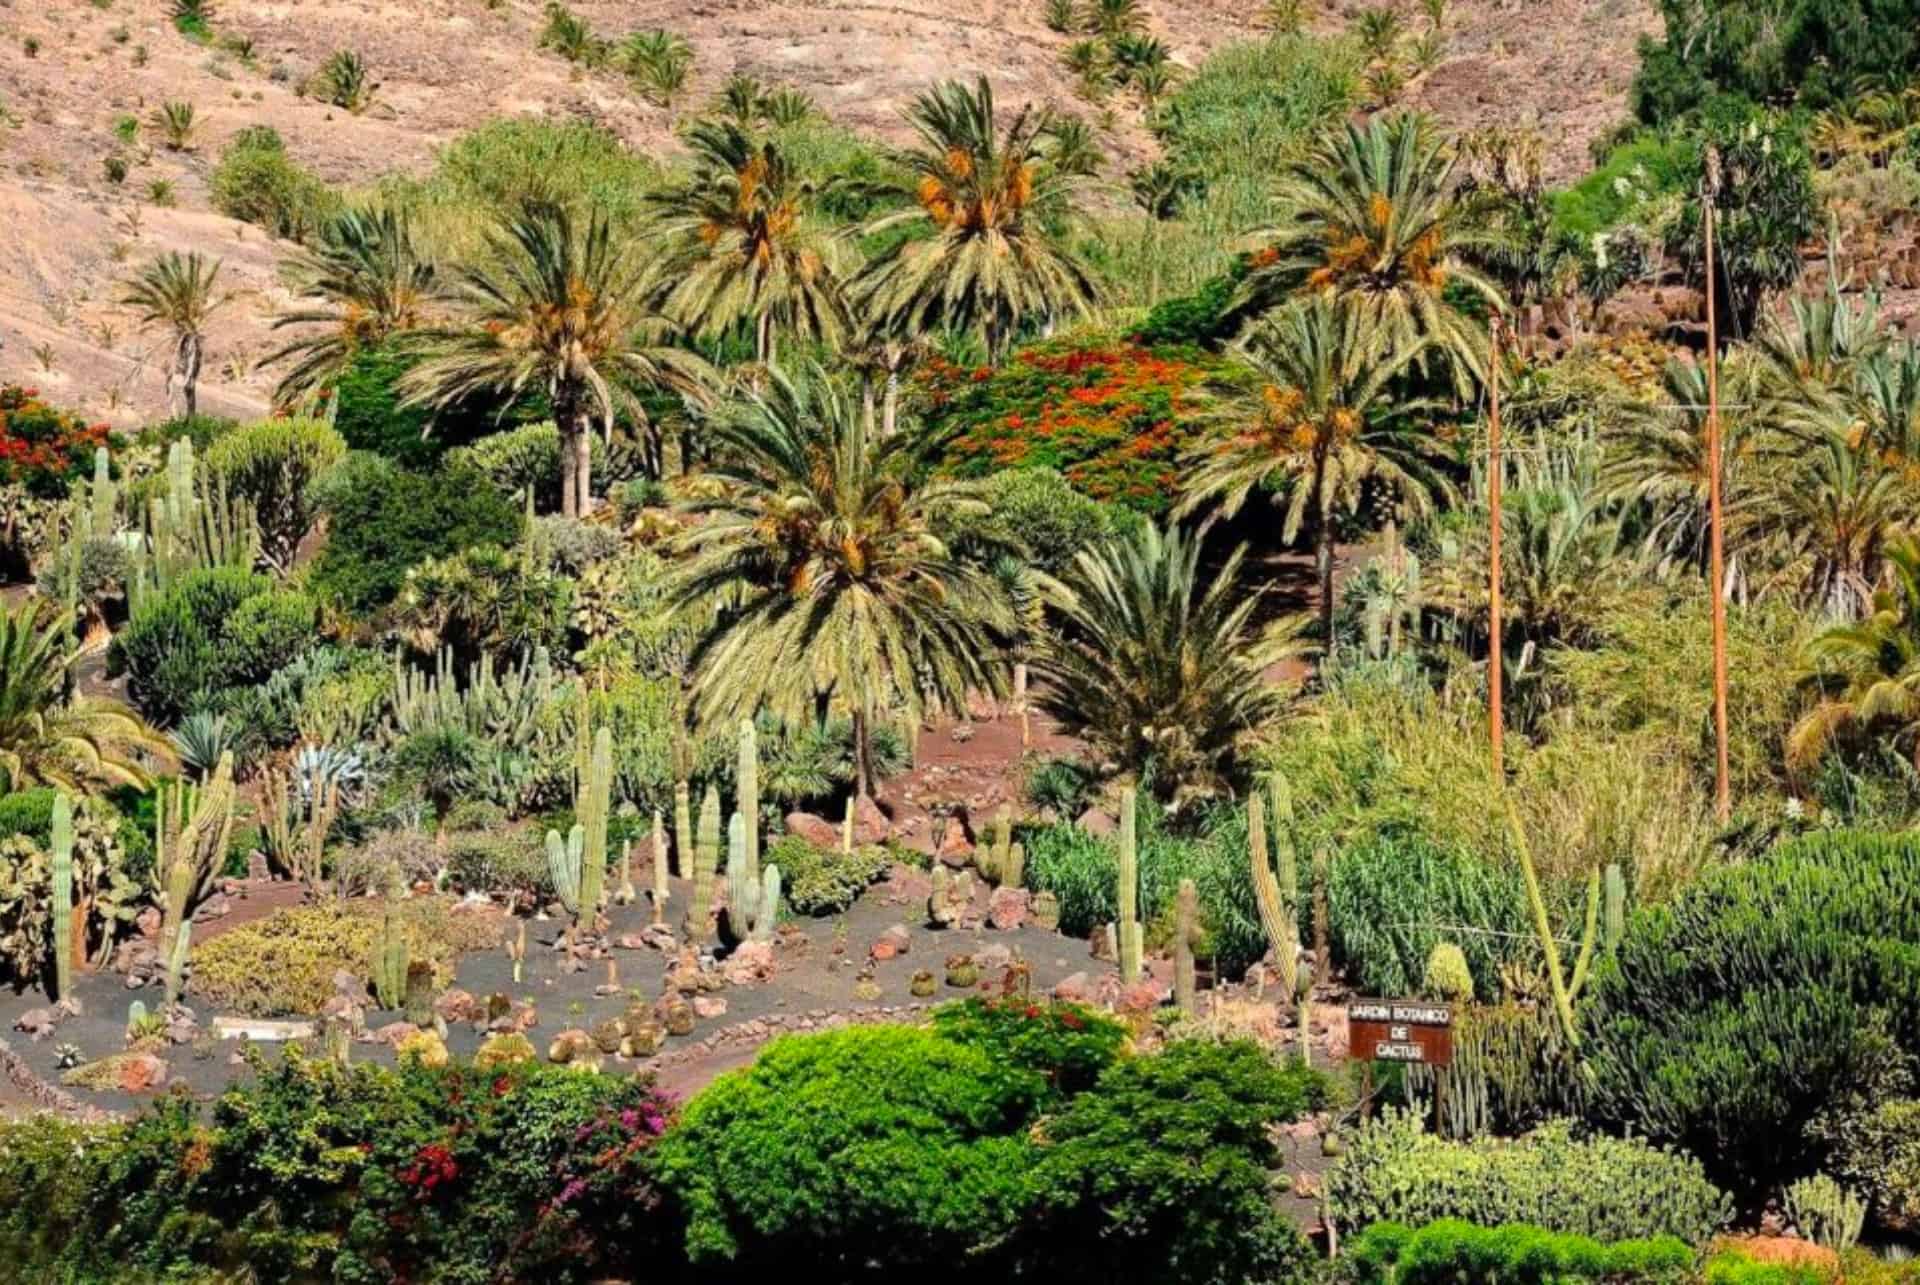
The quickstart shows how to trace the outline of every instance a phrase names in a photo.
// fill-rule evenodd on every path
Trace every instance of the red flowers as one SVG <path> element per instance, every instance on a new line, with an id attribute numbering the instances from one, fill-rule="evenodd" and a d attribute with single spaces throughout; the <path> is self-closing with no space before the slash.
<path id="1" fill-rule="evenodd" d="M 106 424 L 87 425 L 74 416 L 51 408 L 38 399 L 37 390 L 12 385 L 0 386 L 0 482 L 24 484 L 33 493 L 52 499 L 64 495 L 68 484 L 91 468 L 93 449 L 107 442 L 110 430 Z"/>
<path id="2" fill-rule="evenodd" d="M 449 1149 L 439 1144 L 427 1144 L 417 1152 L 412 1162 L 399 1172 L 398 1179 L 402 1184 L 413 1189 L 421 1199 L 429 1198 L 437 1190 L 453 1183 L 459 1175 L 459 1166 Z"/>

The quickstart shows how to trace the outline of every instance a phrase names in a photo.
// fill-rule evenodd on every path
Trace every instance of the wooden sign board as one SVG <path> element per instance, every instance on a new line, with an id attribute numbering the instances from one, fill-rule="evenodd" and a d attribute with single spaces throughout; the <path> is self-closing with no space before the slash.
<path id="1" fill-rule="evenodd" d="M 1385 1061 L 1420 1064 L 1439 1067 L 1449 1065 L 1452 1058 L 1452 1007 L 1419 1001 L 1366 999 L 1353 1001 L 1348 1008 L 1350 1057 L 1368 1061 Z"/>

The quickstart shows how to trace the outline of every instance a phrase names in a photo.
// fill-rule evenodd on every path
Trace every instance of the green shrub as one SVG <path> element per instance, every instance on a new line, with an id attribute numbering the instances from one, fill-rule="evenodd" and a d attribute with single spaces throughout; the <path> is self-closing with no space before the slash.
<path id="1" fill-rule="evenodd" d="M 0 839 L 20 835 L 44 844 L 50 835 L 52 814 L 56 791 L 49 787 L 0 794 Z"/>
<path id="2" fill-rule="evenodd" d="M 357 453 L 349 456 L 325 489 L 323 502 L 332 519 L 327 543 L 308 580 L 315 593 L 351 614 L 367 614 L 391 602 L 401 589 L 408 569 L 427 558 L 444 556 L 484 542 L 508 546 L 519 540 L 524 511 L 475 474 L 455 469 L 421 473 L 406 472 L 377 457 Z"/>
<path id="3" fill-rule="evenodd" d="M 1141 520 L 1135 512 L 1089 498 L 1076 491 L 1058 471 L 1044 466 L 1006 470 L 987 477 L 982 498 L 991 512 L 968 520 L 952 536 L 952 542 L 963 554 L 974 541 L 986 546 L 1001 541 L 1012 543 L 1034 568 L 1057 575 L 1084 547 L 1130 529 Z"/>
<path id="4" fill-rule="evenodd" d="M 1313 1256 L 1303 1236 L 1272 1207 L 1268 1167 L 1277 1161 L 1270 1126 L 1295 1119 L 1319 1102 L 1319 1074 L 1295 1066 L 1282 1071 L 1252 1042 L 1177 1041 L 1155 1056 L 1125 1059 L 1108 1066 L 1094 1086 L 1047 1120 L 1034 1179 L 1041 1216 L 1026 1232 L 1044 1279 L 1174 1281 L 1221 1285 L 1301 1279 L 1311 1273 Z"/>
<path id="5" fill-rule="evenodd" d="M 1114 1062 L 1125 1042 L 1126 1030 L 1112 1019 L 1075 1005 L 1060 1003 L 1032 1003 L 1016 996 L 994 1001 L 976 997 L 936 1010 L 933 1025 L 943 1038 L 989 1053 L 996 1065 L 1037 1075 L 1045 1085 L 1045 1094 L 1050 1101 L 1086 1090 Z"/>
<path id="6" fill-rule="evenodd" d="M 1732 1204 L 1706 1177 L 1700 1163 L 1682 1154 L 1632 1139 L 1604 1137 L 1577 1140 L 1568 1121 L 1552 1122 L 1518 1139 L 1483 1138 L 1456 1143 L 1426 1132 L 1416 1111 L 1389 1108 L 1378 1118 L 1360 1126 L 1325 1180 L 1329 1204 L 1338 1225 L 1353 1231 L 1381 1221 L 1417 1226 L 1452 1217 L 1486 1225 L 1528 1223 L 1559 1233 L 1575 1233 L 1604 1241 L 1669 1235 L 1700 1246 L 1731 1216 Z"/>
<path id="7" fill-rule="evenodd" d="M 227 144 L 208 181 L 214 206 L 227 216 L 257 225 L 275 236 L 302 242 L 332 220 L 342 208 L 341 198 L 328 185 L 288 157 L 281 137 L 269 127 L 253 127 L 238 132 Z"/>
<path id="8" fill-rule="evenodd" d="M 1490 1285 L 1497 1281 L 1607 1281 L 1625 1285 L 1677 1284 L 1692 1277 L 1696 1251 L 1674 1236 L 1603 1243 L 1587 1236 L 1554 1232 L 1523 1224 L 1488 1227 L 1448 1218 L 1415 1230 L 1395 1222 L 1375 1223 L 1347 1246 L 1357 1285 Z"/>
<path id="9" fill-rule="evenodd" d="M 1872 1215 L 1879 1224 L 1900 1231 L 1920 1230 L 1920 1099 L 1902 1097 L 1891 1100 L 1863 1103 L 1817 1135 L 1831 1147 L 1826 1169 L 1849 1188 L 1863 1194 L 1869 1201 Z"/>
<path id="10" fill-rule="evenodd" d="M 1757 1261 L 1737 1252 L 1724 1252 L 1713 1255 L 1706 1263 L 1703 1276 L 1704 1285 L 1831 1285 L 1832 1278 L 1829 1274 L 1808 1266 L 1786 1263 Z"/>
<path id="11" fill-rule="evenodd" d="M 733 1278 L 802 1261 L 823 1278 L 849 1280 L 881 1261 L 897 1269 L 941 1271 L 966 1258 L 987 1266 L 997 1247 L 1016 1231 L 1029 1200 L 1033 1144 L 1026 1129 L 1047 1088 L 1039 1075 L 998 1065 L 990 1053 L 923 1029 L 878 1027 L 778 1039 L 766 1046 L 752 1066 L 723 1076 L 689 1102 L 679 1125 L 654 1153 L 659 1180 L 685 1220 L 685 1251 L 697 1267 L 726 1265 Z"/>
<path id="12" fill-rule="evenodd" d="M 1920 1052 L 1920 915 L 1920 836 L 1831 831 L 1788 843 L 1763 859 L 1709 874 L 1669 904 L 1635 912 L 1617 952 L 1597 968 L 1585 1006 L 1583 1041 L 1591 1118 L 1699 1153 L 1722 1180 L 1756 1190 L 1813 1170 L 1822 1159 L 1806 1140 L 1807 1125 L 1828 1105 L 1843 1100 L 1885 1043 L 1908 1057 Z"/>
<path id="13" fill-rule="evenodd" d="M 314 645 L 317 607 L 304 593 L 281 588 L 269 577 L 232 567 L 191 572 L 165 591 L 143 598 L 124 629 L 115 637 L 109 655 L 110 671 L 127 676 L 129 695 L 144 714 L 156 722 L 174 723 L 194 706 L 232 688 L 261 684 Z"/>
<path id="14" fill-rule="evenodd" d="M 558 430 L 550 419 L 487 434 L 451 453 L 449 464 L 468 468 L 486 477 L 505 494 L 519 498 L 532 488 L 537 510 L 552 513 L 560 507 L 560 440 Z M 598 490 L 608 485 L 606 448 L 600 435 L 590 438 L 594 484 Z"/>
<path id="15" fill-rule="evenodd" d="M 498 894 L 526 893 L 540 900 L 552 897 L 552 875 L 543 846 L 532 831 L 492 833 L 456 833 L 449 838 L 446 854 L 446 865 L 451 883 L 457 889 Z"/>
<path id="16" fill-rule="evenodd" d="M 863 845 L 846 854 L 837 849 L 821 849 L 794 835 L 784 835 L 769 844 L 762 861 L 779 866 L 786 903 L 795 914 L 813 916 L 837 914 L 846 911 L 868 887 L 887 873 L 892 859 L 886 848 Z"/>
<path id="17" fill-rule="evenodd" d="M 478 212 L 514 210 L 529 199 L 577 201 L 584 207 L 606 212 L 617 226 L 630 226 L 640 217 L 645 193 L 658 187 L 662 177 L 659 166 L 645 154 L 626 147 L 611 130 L 588 122 L 520 116 L 494 119 L 460 136 L 440 152 L 434 172 L 424 181 L 394 181 L 386 185 L 388 195 L 403 198 L 430 212 L 443 211 L 464 224 Z"/>
<path id="18" fill-rule="evenodd" d="M 1686 190 L 1688 153 L 1697 146 L 1687 139 L 1647 133 L 1635 137 L 1611 150 L 1601 165 L 1551 198 L 1554 232 L 1585 244 L 1629 217 L 1642 202 Z"/>
<path id="19" fill-rule="evenodd" d="M 1500 965 L 1510 959 L 1530 928 L 1525 891 L 1515 870 L 1493 865 L 1456 847 L 1442 846 L 1417 833 L 1384 833 L 1365 836 L 1337 852 L 1329 865 L 1328 922 L 1331 951 L 1360 991 L 1380 996 L 1418 993 L 1432 949 L 1442 941 L 1456 941 L 1463 951 L 1478 994 L 1500 994 Z M 1460 927 L 1521 935 L 1507 938 L 1482 931 L 1452 932 Z"/>
<path id="20" fill-rule="evenodd" d="M 105 1285 L 226 1279 L 368 1282 L 401 1279 L 452 1285 L 511 1278 L 571 1282 L 648 1276 L 662 1252 L 644 1160 L 667 1121 L 667 1106 L 640 1080 L 525 1062 L 487 1067 L 358 1064 L 349 1069 L 291 1054 L 277 1064 L 258 1059 L 257 1076 L 226 1091 L 208 1113 L 185 1095 L 164 1098 L 127 1124 L 78 1127 L 48 1117 L 0 1125 L 0 1268 L 8 1280 L 84 1280 Z"/>

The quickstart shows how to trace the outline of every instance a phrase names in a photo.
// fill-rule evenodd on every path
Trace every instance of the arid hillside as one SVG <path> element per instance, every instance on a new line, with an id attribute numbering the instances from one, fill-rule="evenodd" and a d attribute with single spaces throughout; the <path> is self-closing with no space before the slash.
<path id="1" fill-rule="evenodd" d="M 140 334 L 114 297 L 127 267 L 163 249 L 202 249 L 224 259 L 223 284 L 241 296 L 216 322 L 202 390 L 208 410 L 236 415 L 264 410 L 272 378 L 254 365 L 273 345 L 266 325 L 286 300 L 274 273 L 285 247 L 211 210 L 206 180 L 224 142 L 246 125 L 272 125 L 301 163 L 329 181 L 349 185 L 428 166 L 436 148 L 491 115 L 534 114 L 594 120 L 643 151 L 675 149 L 673 114 L 642 99 L 614 72 L 585 72 L 538 46 L 544 7 L 535 0 L 219 2 L 213 44 L 194 42 L 174 29 L 167 0 L 0 0 L 0 326 L 0 379 L 30 382 L 63 403 L 120 424 L 151 417 L 165 399 L 155 337 Z M 574 10 L 608 39 L 659 26 L 686 36 L 697 57 L 683 104 L 701 103 L 735 72 L 806 90 L 837 124 L 875 136 L 897 136 L 902 103 L 938 77 L 989 75 L 1005 98 L 1073 104 L 1073 79 L 1059 57 L 1070 39 L 1047 28 L 1040 0 L 907 0 L 885 3 L 736 0 L 579 0 Z M 1445 57 L 1406 88 L 1406 100 L 1457 124 L 1536 122 L 1552 139 L 1556 175 L 1584 166 L 1587 142 L 1621 115 L 1636 37 L 1655 22 L 1646 0 L 1467 0 L 1450 7 Z M 1209 0 L 1151 0 L 1150 29 L 1190 68 L 1227 43 L 1262 36 L 1260 5 Z M 336 50 L 357 52 L 378 84 L 374 107 L 353 115 L 301 95 L 300 86 Z M 1155 147 L 1135 110 L 1116 111 L 1104 142 L 1116 167 L 1149 158 Z M 166 102 L 192 103 L 196 125 L 189 149 L 168 151 L 148 119 Z M 1359 5 L 1308 6 L 1313 26 L 1338 30 Z M 131 145 L 121 135 L 129 118 L 143 122 Z M 112 157 L 126 159 L 124 175 L 109 174 Z M 1420 6 L 1404 0 L 1410 26 Z"/>

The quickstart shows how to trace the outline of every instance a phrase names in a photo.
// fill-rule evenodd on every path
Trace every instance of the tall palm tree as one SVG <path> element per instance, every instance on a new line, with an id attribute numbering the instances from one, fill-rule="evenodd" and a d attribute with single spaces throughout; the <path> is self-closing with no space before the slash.
<path id="1" fill-rule="evenodd" d="M 0 778 L 0 793 L 49 785 L 78 795 L 126 785 L 146 785 L 150 777 L 142 759 L 158 764 L 171 763 L 174 757 L 168 740 L 126 706 L 116 701 L 72 697 L 67 694 L 68 630 L 60 618 L 42 624 L 37 604 L 0 608 Z"/>
<path id="2" fill-rule="evenodd" d="M 276 388 L 276 399 L 283 407 L 325 389 L 336 380 L 358 350 L 379 345 L 396 334 L 420 328 L 441 292 L 437 266 L 414 236 L 409 215 L 394 206 L 349 211 L 329 222 L 315 242 L 289 268 L 300 298 L 311 302 L 277 316 L 272 327 L 277 330 L 290 326 L 316 327 L 265 358 L 267 364 L 298 359 Z"/>
<path id="3" fill-rule="evenodd" d="M 806 206 L 813 191 L 774 141 L 756 141 L 734 123 L 708 121 L 694 125 L 687 138 L 694 155 L 694 174 L 686 183 L 654 194 L 649 200 L 663 218 L 658 231 L 667 248 L 659 300 L 663 309 L 693 330 L 716 333 L 748 319 L 754 323 L 757 359 L 764 365 L 773 362 L 776 330 L 830 342 L 838 339 L 848 325 L 840 287 L 826 257 L 827 239 L 811 224 Z"/>
<path id="4" fill-rule="evenodd" d="M 959 82 L 945 82 L 918 97 L 907 115 L 921 142 L 898 156 L 899 163 L 913 177 L 912 208 L 883 217 L 870 230 L 917 223 L 931 235 L 899 239 L 864 270 L 853 285 L 867 312 L 896 333 L 922 334 L 942 328 L 978 331 L 992 361 L 1000 360 L 1022 323 L 1048 323 L 1087 311 L 1098 295 L 1093 277 L 1050 226 L 1069 213 L 1070 178 L 1055 165 L 1049 139 L 1055 120 L 1050 112 L 1023 106 L 1002 128 L 990 86 L 983 76 L 972 90 Z"/>
<path id="5" fill-rule="evenodd" d="M 716 596 L 732 601 L 696 649 L 694 695 L 701 716 L 729 721 L 765 706 L 790 722 L 815 718 L 819 701 L 830 700 L 848 711 L 855 729 L 858 789 L 863 796 L 874 789 L 872 739 L 874 714 L 891 706 L 921 718 L 927 711 L 959 708 L 970 692 L 1004 693 L 1007 680 L 997 657 L 1014 624 L 1008 602 L 987 571 L 958 562 L 935 533 L 960 516 L 985 510 L 970 484 L 928 478 L 922 466 L 927 443 L 908 434 L 881 441 L 859 408 L 819 371 L 803 384 L 776 370 L 768 387 L 720 416 L 713 432 L 717 462 L 707 496 L 687 505 L 702 520 L 684 537 L 688 562 L 675 599 L 685 606 Z"/>
<path id="6" fill-rule="evenodd" d="M 1838 740 L 1848 736 L 1885 734 L 1920 766 L 1920 539 L 1905 533 L 1887 542 L 1884 554 L 1892 585 L 1874 594 L 1871 613 L 1862 621 L 1835 624 L 1823 630 L 1807 644 L 1805 685 L 1821 693 L 1821 701 L 1793 728 L 1788 741 L 1788 761 L 1801 769 L 1813 764 Z"/>
<path id="7" fill-rule="evenodd" d="M 1459 388 L 1484 373 L 1486 343 L 1479 325 L 1444 297 L 1449 284 L 1477 294 L 1496 310 L 1505 304 L 1499 287 L 1471 263 L 1504 247 L 1504 235 L 1477 214 L 1475 203 L 1456 198 L 1456 157 L 1430 120 L 1414 113 L 1344 125 L 1282 171 L 1276 196 L 1282 222 L 1257 234 L 1266 244 L 1243 283 L 1236 306 L 1252 311 L 1303 290 L 1332 295 L 1348 302 L 1397 349 L 1435 354 L 1451 362 Z"/>
<path id="8" fill-rule="evenodd" d="M 1258 406 L 1242 411 L 1222 431 L 1205 437 L 1189 455 L 1186 492 L 1177 510 L 1183 515 L 1212 504 L 1231 517 L 1255 489 L 1270 489 L 1284 512 L 1282 538 L 1291 542 L 1310 521 L 1314 532 L 1322 641 L 1332 646 L 1334 521 L 1338 508 L 1356 509 L 1366 482 L 1393 492 L 1408 513 L 1423 512 L 1451 487 L 1436 465 L 1438 446 L 1428 434 L 1386 415 L 1390 384 L 1419 355 L 1421 341 L 1395 349 L 1371 310 L 1315 295 L 1289 304 L 1254 328 L 1240 346 L 1239 355 L 1261 382 Z"/>
<path id="9" fill-rule="evenodd" d="M 483 393 L 511 400 L 536 387 L 547 394 L 562 438 L 562 512 L 581 517 L 591 510 L 590 419 L 596 413 L 608 432 L 621 396 L 616 381 L 661 385 L 692 394 L 702 389 L 708 368 L 695 354 L 664 342 L 671 328 L 647 303 L 645 268 L 633 245 L 616 246 L 604 211 L 594 210 L 583 222 L 565 206 L 533 202 L 507 217 L 489 238 L 489 259 L 462 270 L 454 324 L 420 332 L 419 346 L 425 358 L 402 377 L 408 403 L 442 409 Z"/>
<path id="10" fill-rule="evenodd" d="M 219 259 L 207 260 L 197 251 L 184 255 L 171 251 L 161 254 L 125 284 L 120 302 L 137 310 L 141 328 L 160 326 L 170 329 L 175 337 L 174 357 L 168 372 L 166 389 L 170 404 L 178 387 L 183 415 L 189 418 L 197 413 L 197 383 L 204 359 L 205 329 L 210 317 L 232 298 L 215 290 L 222 263 Z"/>
<path id="11" fill-rule="evenodd" d="M 1238 547 L 1218 570 L 1200 568 L 1201 537 L 1144 525 L 1133 534 L 1083 550 L 1056 580 L 1044 582 L 1041 592 L 1058 626 L 1044 636 L 1031 663 L 1039 702 L 1071 734 L 1082 737 L 1101 754 L 1152 780 L 1157 791 L 1175 800 L 1221 792 L 1230 784 L 1236 748 L 1283 709 L 1286 697 L 1263 674 L 1269 666 L 1300 652 L 1297 621 L 1263 632 L 1255 622 L 1261 591 L 1243 577 L 1246 547 Z"/>

